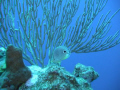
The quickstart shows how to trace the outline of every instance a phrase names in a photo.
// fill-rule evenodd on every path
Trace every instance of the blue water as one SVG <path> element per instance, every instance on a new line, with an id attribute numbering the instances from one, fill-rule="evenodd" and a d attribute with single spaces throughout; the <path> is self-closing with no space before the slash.
<path id="1" fill-rule="evenodd" d="M 99 73 L 99 77 L 94 81 L 92 82 L 92 86 L 93 90 L 120 90 L 120 44 L 116 46 L 107 50 L 98 52 L 89 53 L 85 53 L 75 54 L 76 53 L 71 54 L 70 58 L 69 58 L 63 62 L 62 61 L 62 66 L 64 66 L 67 70 L 72 72 L 74 67 L 77 63 L 80 63 L 88 66 L 92 66 L 95 70 L 95 71 Z M 97 18 L 96 21 L 98 21 L 98 19 L 101 15 L 102 14 L 106 14 L 110 9 L 111 11 L 110 15 L 111 15 L 120 8 L 120 0 L 108 0 L 108 2 L 104 9 L 101 13 L 99 13 L 98 17 L 95 18 Z M 111 23 L 112 27 L 109 34 L 107 35 L 112 35 L 118 30 L 120 30 L 120 12 L 113 18 Z M 120 33 L 119 34 L 120 36 Z"/>
<path id="2" fill-rule="evenodd" d="M 93 81 L 91 85 L 93 89 L 94 90 L 120 90 L 120 44 L 116 46 L 107 50 L 98 52 L 86 53 L 82 53 L 78 54 L 72 53 L 70 57 L 62 62 L 62 67 L 66 67 L 64 68 L 70 72 L 73 72 L 73 70 L 76 64 L 79 63 L 83 64 L 87 66 L 92 66 L 95 70 L 95 71 L 99 73 L 99 77 L 94 81 Z M 109 10 L 111 10 L 111 14 L 110 12 L 109 17 L 113 15 L 120 7 L 120 0 L 108 0 L 108 2 L 103 11 L 99 13 L 92 25 L 94 28 L 99 19 L 102 14 L 106 15 Z M 111 23 L 112 27 L 110 31 L 107 35 L 114 35 L 114 33 L 118 30 L 120 30 L 120 12 L 118 12 L 112 20 Z M 76 23 L 75 22 L 77 17 L 80 14 L 81 10 L 79 9 L 80 12 L 77 12 L 77 13 L 73 19 L 71 25 Z M 45 61 L 45 64 L 47 64 L 47 58 Z M 82 7 L 82 4 L 83 0 L 81 2 L 81 6 L 79 7 Z M 26 62 L 25 63 L 26 65 L 30 65 Z"/>

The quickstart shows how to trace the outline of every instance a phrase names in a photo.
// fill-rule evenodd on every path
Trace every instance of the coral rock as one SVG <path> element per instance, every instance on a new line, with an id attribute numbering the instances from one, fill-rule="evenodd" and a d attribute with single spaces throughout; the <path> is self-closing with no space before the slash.
<path id="1" fill-rule="evenodd" d="M 88 82 L 92 82 L 94 80 L 98 77 L 98 73 L 94 71 L 94 69 L 90 66 L 86 66 L 79 63 L 75 66 L 74 73 L 74 75 L 79 78 L 82 78 L 88 81 Z"/>
<path id="2" fill-rule="evenodd" d="M 42 69 L 43 68 L 38 68 L 38 70 L 36 66 L 36 70 L 39 72 L 36 72 L 36 75 L 38 75 L 38 78 L 35 79 L 38 79 L 36 83 L 33 84 L 35 85 L 28 86 L 27 84 L 23 84 L 19 89 L 20 90 L 92 90 L 90 83 L 91 82 L 98 77 L 98 75 L 94 70 L 93 68 L 91 69 L 88 67 L 81 64 L 78 64 L 75 66 L 79 68 L 75 68 L 74 73 L 75 74 L 72 74 L 67 71 L 62 67 L 58 66 L 60 65 L 51 64 L 46 67 Z M 88 71 L 93 72 L 95 73 L 89 74 L 91 73 L 87 73 Z M 90 81 L 87 80 L 90 79 Z M 25 82 L 28 83 L 28 82 L 29 81 Z M 78 69 L 80 70 L 75 70 Z M 85 74 L 85 78 L 84 76 Z"/>
<path id="3" fill-rule="evenodd" d="M 5 73 L 4 71 L 0 77 L 0 88 L 3 88 L 9 90 L 9 89 L 13 90 L 17 90 L 18 87 L 22 84 L 26 82 L 31 76 L 31 72 L 24 64 L 22 58 L 22 51 L 20 49 L 16 48 L 11 45 L 10 44 L 7 48 L 6 55 L 6 68 Z"/>

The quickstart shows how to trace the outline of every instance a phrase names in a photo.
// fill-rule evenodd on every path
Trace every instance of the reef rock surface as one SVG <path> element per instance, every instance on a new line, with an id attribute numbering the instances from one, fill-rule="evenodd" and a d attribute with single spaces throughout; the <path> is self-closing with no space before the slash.
<path id="1" fill-rule="evenodd" d="M 65 67 L 61 67 L 57 65 L 50 65 L 44 68 L 43 69 L 37 66 L 33 65 L 34 66 L 29 66 L 30 69 L 32 73 L 32 75 L 31 79 L 30 79 L 18 89 L 21 90 L 92 90 L 91 85 L 90 83 L 98 77 L 98 73 L 95 72 L 93 68 L 89 66 L 85 66 L 81 64 L 77 64 L 75 67 L 73 74 L 70 73 L 63 68 Z M 38 80 L 35 80 L 36 79 Z M 34 82 L 35 81 L 37 82 Z"/>
<path id="2" fill-rule="evenodd" d="M 31 76 L 31 72 L 28 67 L 25 66 L 22 59 L 22 50 L 18 48 L 13 47 L 15 46 L 10 45 L 7 47 L 6 54 L 6 60 L 5 58 L 6 67 L 5 71 L 1 74 L 0 79 L 0 90 L 18 90 L 19 86 L 27 81 Z"/>

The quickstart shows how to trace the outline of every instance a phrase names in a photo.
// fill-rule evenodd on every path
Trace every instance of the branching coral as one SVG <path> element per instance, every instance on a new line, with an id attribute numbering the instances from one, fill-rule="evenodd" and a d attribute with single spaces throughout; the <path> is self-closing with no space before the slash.
<path id="1" fill-rule="evenodd" d="M 100 18 L 97 25 L 94 29 L 94 34 L 91 35 L 91 32 L 93 29 L 91 26 L 99 12 L 101 12 L 107 3 L 107 0 L 84 0 L 83 6 L 83 13 L 82 13 L 78 16 L 74 26 L 70 26 L 71 23 L 73 18 L 79 10 L 81 0 L 28 0 L 23 0 L 22 2 L 19 0 L 1 0 L 0 7 L 0 17 L 1 15 L 0 21 L 1 25 L 0 42 L 0 46 L 7 46 L 8 44 L 12 44 L 22 49 L 24 49 L 23 54 L 23 58 L 32 64 L 37 64 L 38 66 L 39 62 L 44 68 L 44 61 L 46 57 L 47 54 L 51 62 L 53 51 L 57 46 L 63 45 L 67 47 L 72 51 L 70 52 L 80 53 L 84 53 L 102 51 L 110 48 L 120 43 L 120 38 L 117 38 L 119 33 L 120 32 L 116 32 L 113 36 L 108 36 L 104 41 L 103 39 L 111 28 L 110 24 L 111 20 L 119 11 L 119 10 L 115 12 L 112 16 L 108 18 L 109 12 L 103 17 L 103 14 Z"/>

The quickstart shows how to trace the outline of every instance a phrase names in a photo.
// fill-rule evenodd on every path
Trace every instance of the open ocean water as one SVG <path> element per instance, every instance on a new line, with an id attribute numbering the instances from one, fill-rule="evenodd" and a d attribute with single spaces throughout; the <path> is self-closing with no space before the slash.
<path id="1" fill-rule="evenodd" d="M 120 90 L 120 44 L 116 46 L 111 48 L 104 51 L 95 52 L 85 53 L 81 53 L 77 54 L 75 53 L 71 53 L 71 56 L 67 59 L 63 61 L 61 66 L 64 67 L 65 67 L 65 69 L 72 73 L 74 68 L 77 63 L 80 63 L 87 66 L 91 66 L 96 70 L 94 71 L 98 72 L 99 76 L 96 80 L 93 81 L 91 85 L 93 89 L 94 90 Z M 113 15 L 118 9 L 120 9 L 120 0 L 108 0 L 108 2 L 105 7 L 98 15 L 95 19 L 91 27 L 95 28 L 98 21 L 102 14 L 105 16 L 108 12 L 109 10 L 111 11 L 109 15 L 109 17 Z M 111 29 L 107 35 L 106 37 L 110 35 L 114 35 L 119 29 L 120 31 L 120 11 L 119 11 L 111 21 L 111 25 L 112 25 Z M 77 13 L 73 19 L 71 24 L 69 25 L 74 25 L 78 15 L 81 13 L 79 12 L 77 12 Z M 83 7 L 82 4 L 84 0 L 81 0 L 80 7 Z M 45 62 L 46 66 L 48 62 L 48 58 L 46 58 Z M 25 60 L 25 64 L 28 65 L 30 65 L 26 62 Z M 119 35 L 120 37 L 120 33 L 119 31 Z M 80 9 L 79 10 L 80 12 Z"/>
<path id="2" fill-rule="evenodd" d="M 62 66 L 64 66 L 68 71 L 72 72 L 74 67 L 77 63 L 80 63 L 88 66 L 92 66 L 95 70 L 95 71 L 99 73 L 99 77 L 94 81 L 92 82 L 92 86 L 93 90 L 120 90 L 120 44 L 107 50 L 98 52 L 86 53 L 74 54 L 76 53 L 71 54 L 70 58 L 69 58 L 63 62 L 62 61 Z M 98 23 L 96 22 L 100 19 L 99 18 L 102 14 L 106 15 L 109 10 L 111 10 L 110 16 L 119 9 L 120 9 L 120 0 L 108 0 L 108 2 L 106 6 L 105 7 L 102 12 L 101 11 L 97 17 L 96 16 L 95 22 Z M 112 20 L 111 23 L 112 27 L 110 31 L 107 35 L 107 36 L 112 35 L 118 30 L 120 30 L 120 12 L 118 12 Z M 94 28 L 94 25 L 93 26 Z M 120 36 L 120 33 L 119 34 Z"/>

